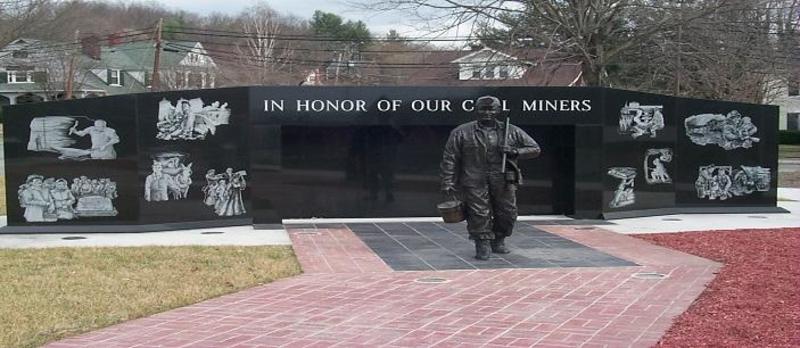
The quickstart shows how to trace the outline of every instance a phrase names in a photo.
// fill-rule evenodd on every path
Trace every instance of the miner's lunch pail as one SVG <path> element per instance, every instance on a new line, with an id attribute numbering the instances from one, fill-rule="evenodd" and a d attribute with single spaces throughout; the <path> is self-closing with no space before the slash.
<path id="1" fill-rule="evenodd" d="M 464 212 L 464 205 L 462 201 L 456 200 L 450 200 L 437 205 L 439 212 L 443 219 L 445 223 L 457 223 L 465 220 L 466 218 Z"/>

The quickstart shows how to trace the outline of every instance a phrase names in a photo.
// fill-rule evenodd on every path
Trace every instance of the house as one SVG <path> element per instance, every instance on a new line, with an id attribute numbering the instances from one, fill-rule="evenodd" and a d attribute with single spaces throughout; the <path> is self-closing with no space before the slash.
<path id="1" fill-rule="evenodd" d="M 327 85 L 338 84 L 432 86 L 580 86 L 584 85 L 580 63 L 562 59 L 542 49 L 518 49 L 502 51 L 490 48 L 483 48 L 468 51 L 458 50 L 439 50 L 415 52 L 404 52 L 405 58 L 398 58 L 397 54 L 390 56 L 374 56 L 364 55 L 364 59 L 357 61 L 331 61 L 324 69 L 325 73 L 322 83 Z"/>
<path id="2" fill-rule="evenodd" d="M 800 73 L 792 78 L 784 79 L 779 79 L 773 86 L 772 93 L 772 100 L 767 101 L 768 103 L 779 106 L 779 114 L 780 118 L 779 125 L 779 129 L 784 130 L 792 130 L 796 131 L 800 130 Z"/>
<path id="3" fill-rule="evenodd" d="M 22 38 L 13 41 L 0 50 L 0 105 L 64 99 L 68 72 L 71 66 L 74 72 L 72 88 L 72 96 L 77 98 L 145 92 L 150 89 L 155 51 L 155 43 L 149 40 L 120 43 L 111 39 L 102 40 L 93 36 L 81 40 L 80 49 L 70 50 L 72 44 Z M 160 58 L 161 89 L 190 89 L 215 87 L 216 64 L 199 42 L 164 41 Z M 101 41 L 109 42 L 106 46 L 100 45 Z"/>
<path id="4" fill-rule="evenodd" d="M 567 61 L 552 56 L 548 57 L 547 51 L 540 49 L 520 49 L 501 51 L 490 48 L 483 48 L 475 51 L 453 51 L 431 52 L 424 58 L 425 65 L 411 71 L 405 84 L 414 85 L 475 86 L 582 86 L 583 82 L 580 63 Z"/>

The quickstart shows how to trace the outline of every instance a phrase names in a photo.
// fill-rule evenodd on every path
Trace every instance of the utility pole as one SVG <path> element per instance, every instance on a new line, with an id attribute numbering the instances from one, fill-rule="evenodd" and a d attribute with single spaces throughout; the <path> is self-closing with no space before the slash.
<path id="1" fill-rule="evenodd" d="M 341 67 L 343 56 L 342 52 L 339 52 L 338 56 L 338 60 L 336 65 L 335 76 L 335 85 L 338 85 L 339 79 L 340 65 Z"/>
<path id="2" fill-rule="evenodd" d="M 75 52 L 73 52 L 70 58 L 67 73 L 65 77 L 65 88 L 64 99 L 67 100 L 72 99 L 73 95 L 74 84 L 75 66 L 75 62 L 77 54 L 77 51 L 81 50 L 81 46 L 80 34 L 79 30 L 75 30 L 75 40 L 77 47 Z"/>
<path id="3" fill-rule="evenodd" d="M 677 74 L 675 83 L 674 94 L 676 96 L 680 96 L 681 92 L 681 87 L 683 70 L 681 58 L 682 52 L 682 40 L 683 18 L 683 8 L 684 1 L 680 1 L 679 6 L 679 22 L 677 30 L 677 50 L 676 59 L 677 61 L 676 66 Z"/>
<path id="4" fill-rule="evenodd" d="M 160 88 L 159 65 L 160 63 L 160 55 L 162 47 L 162 36 L 163 18 L 160 18 L 156 28 L 156 32 L 154 62 L 152 77 L 151 86 L 151 91 L 158 91 Z"/>

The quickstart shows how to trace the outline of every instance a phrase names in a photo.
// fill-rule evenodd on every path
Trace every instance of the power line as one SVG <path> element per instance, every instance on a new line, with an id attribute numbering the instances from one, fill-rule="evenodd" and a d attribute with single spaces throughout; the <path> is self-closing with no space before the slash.
<path id="1" fill-rule="evenodd" d="M 82 41 L 58 42 L 48 42 L 40 40 L 36 40 L 40 42 L 21 47 L 25 50 L 35 50 L 45 52 L 49 49 L 58 49 L 58 51 L 73 49 L 82 45 Z M 98 37 L 98 41 L 110 41 L 116 39 L 121 39 L 138 36 L 146 35 L 153 32 L 151 28 L 149 31 L 137 30 L 131 30 L 111 33 L 107 34 L 102 38 Z M 123 34 L 112 38 L 108 36 L 118 34 Z"/>

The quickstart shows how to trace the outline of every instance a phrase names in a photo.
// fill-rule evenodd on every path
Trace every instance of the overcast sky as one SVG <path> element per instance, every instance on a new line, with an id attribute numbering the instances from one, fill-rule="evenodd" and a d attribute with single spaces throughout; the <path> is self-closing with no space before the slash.
<path id="1" fill-rule="evenodd" d="M 365 13 L 349 6 L 340 1 L 332 0 L 270 0 L 264 2 L 272 8 L 281 13 L 293 15 L 303 19 L 310 19 L 316 10 L 320 10 L 335 13 L 346 19 L 364 21 L 375 34 L 382 35 L 394 28 L 404 27 L 408 30 L 410 23 L 403 23 L 401 16 L 392 16 L 373 13 Z M 203 14 L 214 12 L 221 12 L 229 14 L 237 14 L 247 7 L 256 4 L 257 0 L 163 0 L 159 2 L 168 7 Z"/>
<path id="2" fill-rule="evenodd" d="M 414 20 L 412 16 L 406 13 L 385 13 L 365 12 L 347 5 L 345 1 L 339 0 L 269 0 L 264 2 L 280 13 L 293 15 L 302 19 L 310 19 L 315 10 L 320 10 L 335 13 L 341 16 L 346 20 L 360 20 L 366 23 L 373 34 L 381 36 L 386 34 L 391 29 L 396 29 L 401 35 L 410 36 L 428 36 L 427 31 L 421 30 L 422 24 Z M 158 2 L 172 9 L 179 9 L 200 14 L 207 14 L 213 12 L 220 12 L 230 14 L 237 14 L 247 7 L 256 4 L 257 0 L 162 0 Z M 463 28 L 449 32 L 445 35 L 454 36 L 464 36 L 469 34 L 468 29 Z"/>

